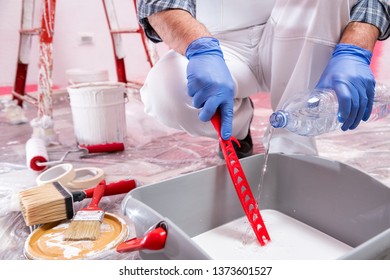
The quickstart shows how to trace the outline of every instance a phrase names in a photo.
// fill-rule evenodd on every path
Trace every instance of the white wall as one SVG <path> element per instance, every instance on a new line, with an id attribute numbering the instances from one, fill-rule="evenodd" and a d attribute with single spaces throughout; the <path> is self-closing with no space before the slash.
<path id="1" fill-rule="evenodd" d="M 87 70 L 97 70 L 104 69 L 109 70 L 110 80 L 116 80 L 115 63 L 111 40 L 102 2 L 101 0 L 57 0 L 56 8 L 55 31 L 53 45 L 53 83 L 64 87 L 67 83 L 66 70 L 76 68 Z M 14 82 L 16 69 L 19 40 L 19 33 L 21 17 L 22 0 L 0 0 L 0 86 L 12 86 Z M 126 55 L 126 70 L 128 79 L 142 81 L 149 69 L 139 35 L 135 34 L 122 34 L 123 42 Z M 137 23 L 133 4 L 133 0 L 114 0 L 121 28 L 137 27 Z M 27 84 L 36 84 L 38 76 L 39 37 L 35 36 L 32 45 L 27 80 Z M 84 33 L 92 33 L 94 42 L 90 45 L 80 44 L 80 36 Z M 164 53 L 168 49 L 164 44 L 158 44 L 159 55 Z M 41 0 L 37 0 L 39 13 Z M 40 17 L 36 17 L 38 26 Z"/>

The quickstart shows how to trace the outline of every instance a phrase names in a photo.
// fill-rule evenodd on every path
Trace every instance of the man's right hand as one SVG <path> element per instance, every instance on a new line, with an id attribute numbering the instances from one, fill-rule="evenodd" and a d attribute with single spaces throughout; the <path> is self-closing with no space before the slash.
<path id="1" fill-rule="evenodd" d="M 232 130 L 234 99 L 234 81 L 226 64 L 220 47 L 217 39 L 210 37 L 202 37 L 193 41 L 188 47 L 185 54 L 189 61 L 187 68 L 188 91 L 188 95 L 193 97 L 193 106 L 200 109 L 199 119 L 204 122 L 209 121 L 219 108 L 221 114 L 221 137 L 226 140 L 230 138 Z"/>

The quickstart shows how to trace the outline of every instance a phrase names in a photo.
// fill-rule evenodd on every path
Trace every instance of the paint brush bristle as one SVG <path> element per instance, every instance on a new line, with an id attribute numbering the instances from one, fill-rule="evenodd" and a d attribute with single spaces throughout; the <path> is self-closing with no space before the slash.
<path id="1" fill-rule="evenodd" d="M 100 226 L 103 220 L 104 216 L 104 210 L 98 207 L 98 203 L 99 203 L 105 191 L 106 184 L 100 184 L 95 188 L 91 202 L 89 206 L 78 211 L 70 223 L 68 228 L 64 231 L 64 240 L 67 241 L 94 240 L 98 239 L 100 232 Z"/>
<path id="2" fill-rule="evenodd" d="M 104 211 L 78 211 L 73 219 L 69 225 L 68 229 L 64 232 L 64 239 L 67 241 L 92 240 L 97 240 L 100 234 L 100 226 L 103 220 L 104 216 Z"/>
<path id="3" fill-rule="evenodd" d="M 70 191 L 58 182 L 54 182 L 26 189 L 19 192 L 19 199 L 20 209 L 27 226 L 37 225 L 69 219 L 73 218 L 74 212 L 74 202 L 78 202 L 92 197 L 96 187 L 90 188 L 86 190 L 70 192 Z M 113 182 L 107 185 L 104 194 L 108 196 L 126 193 L 130 191 L 136 187 L 136 180 L 122 180 L 117 182 Z M 98 184 L 106 184 L 105 180 L 103 180 Z"/>
<path id="4" fill-rule="evenodd" d="M 26 189 L 19 192 L 19 198 L 20 208 L 24 219 L 27 226 L 47 223 L 71 218 L 74 214 L 73 205 L 73 196 L 67 189 L 58 182 L 54 182 Z"/>

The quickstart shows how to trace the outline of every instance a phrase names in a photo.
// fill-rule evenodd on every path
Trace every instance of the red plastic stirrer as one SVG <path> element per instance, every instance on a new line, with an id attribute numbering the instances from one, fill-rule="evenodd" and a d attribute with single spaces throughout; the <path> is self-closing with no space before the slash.
<path id="1" fill-rule="evenodd" d="M 228 140 L 224 140 L 221 136 L 220 132 L 221 122 L 221 117 L 219 111 L 212 117 L 211 121 L 218 134 L 221 147 L 228 169 L 231 178 L 235 188 L 244 211 L 260 244 L 263 246 L 271 240 L 262 218 L 256 201 L 253 195 L 246 177 L 236 153 L 232 144 L 231 139 L 238 143 L 237 139 L 233 137 Z"/>

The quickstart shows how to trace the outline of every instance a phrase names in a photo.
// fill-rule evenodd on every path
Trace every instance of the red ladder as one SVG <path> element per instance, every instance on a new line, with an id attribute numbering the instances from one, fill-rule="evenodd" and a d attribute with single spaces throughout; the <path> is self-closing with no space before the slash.
<path id="1" fill-rule="evenodd" d="M 115 58 L 116 68 L 118 80 L 120 82 L 128 83 L 131 86 L 138 88 L 143 85 L 138 82 L 134 81 L 128 81 L 126 75 L 124 59 L 124 51 L 123 53 L 121 34 L 140 34 L 142 42 L 146 55 L 147 61 L 151 67 L 155 64 L 158 59 L 157 53 L 154 44 L 151 43 L 146 36 L 142 28 L 139 24 L 136 28 L 125 28 L 127 29 L 120 28 L 116 15 L 114 3 L 114 0 L 102 0 L 109 28 L 112 41 Z M 137 9 L 136 2 L 137 0 L 133 0 L 133 4 L 136 12 Z"/>
<path id="2" fill-rule="evenodd" d="M 51 115 L 52 71 L 52 58 L 51 54 L 54 31 L 55 11 L 56 0 L 44 0 L 44 7 L 41 22 L 41 27 L 33 28 L 33 22 L 36 0 L 23 0 L 18 58 L 16 73 L 12 95 L 14 100 L 17 100 L 19 106 L 22 106 L 24 101 L 39 106 L 39 111 L 38 115 L 45 114 Z M 102 0 L 112 41 L 118 81 L 126 83 L 130 87 L 139 88 L 143 85 L 139 82 L 127 80 L 121 36 L 122 33 L 139 34 L 145 51 L 148 64 L 152 67 L 158 59 L 157 53 L 154 45 L 148 40 L 139 24 L 137 28 L 121 29 L 118 23 L 114 4 L 112 0 Z M 40 36 L 40 67 L 38 83 L 38 99 L 26 94 L 25 90 L 27 74 L 29 63 L 28 64 L 32 38 L 35 34 Z M 136 0 L 134 0 L 133 4 L 136 11 Z"/>

